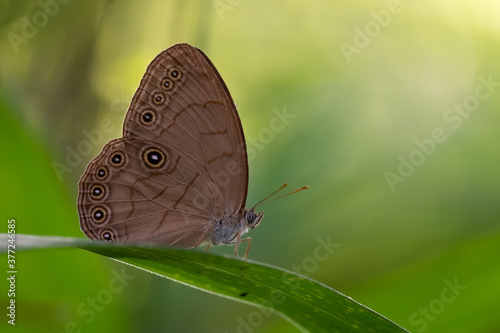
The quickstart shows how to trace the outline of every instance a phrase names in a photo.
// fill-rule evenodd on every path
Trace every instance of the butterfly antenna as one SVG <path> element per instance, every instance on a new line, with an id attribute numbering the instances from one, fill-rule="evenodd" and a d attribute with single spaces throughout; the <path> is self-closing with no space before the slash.
<path id="1" fill-rule="evenodd" d="M 252 209 L 253 210 L 257 207 L 268 203 L 287 196 L 309 188 L 309 186 L 304 186 L 298 189 L 291 192 L 277 197 L 269 200 L 266 199 L 268 199 L 289 185 L 285 183 L 280 188 L 269 195 L 260 201 L 256 204 L 254 206 Z"/>

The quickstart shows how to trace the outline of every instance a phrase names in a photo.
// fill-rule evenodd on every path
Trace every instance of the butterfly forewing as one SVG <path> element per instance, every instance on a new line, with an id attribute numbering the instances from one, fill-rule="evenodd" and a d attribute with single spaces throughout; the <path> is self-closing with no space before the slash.
<path id="1" fill-rule="evenodd" d="M 199 50 L 186 44 L 180 44 L 167 49 L 157 56 L 149 66 L 133 99 L 125 119 L 123 136 L 153 139 L 197 161 L 205 167 L 210 177 L 211 182 L 215 184 L 223 199 L 224 206 L 230 214 L 235 214 L 244 206 L 247 192 L 248 172 L 246 149 L 241 124 L 234 103 L 222 79 L 208 58 Z M 201 191 L 210 190 L 206 188 Z"/>

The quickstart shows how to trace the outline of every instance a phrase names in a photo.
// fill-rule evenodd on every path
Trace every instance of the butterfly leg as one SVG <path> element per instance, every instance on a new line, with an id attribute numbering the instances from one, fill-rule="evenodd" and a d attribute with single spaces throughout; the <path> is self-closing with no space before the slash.
<path id="1" fill-rule="evenodd" d="M 206 251 L 207 253 L 210 247 L 210 244 L 207 244 Z"/>
<path id="2" fill-rule="evenodd" d="M 234 251 L 235 253 L 237 258 L 239 257 L 238 254 L 239 245 L 244 242 L 248 242 L 247 250 L 245 252 L 243 259 L 246 259 L 247 256 L 250 248 L 251 241 L 251 237 L 248 237 L 244 239 L 241 239 L 241 235 L 238 231 L 236 242 L 235 240 L 235 247 Z"/>
<path id="3" fill-rule="evenodd" d="M 246 250 L 244 255 L 243 258 L 243 259 L 247 259 L 246 258 L 249 252 L 251 241 L 251 237 L 247 237 L 247 238 L 242 239 L 240 243 L 247 242 L 248 242 L 247 250 Z"/>

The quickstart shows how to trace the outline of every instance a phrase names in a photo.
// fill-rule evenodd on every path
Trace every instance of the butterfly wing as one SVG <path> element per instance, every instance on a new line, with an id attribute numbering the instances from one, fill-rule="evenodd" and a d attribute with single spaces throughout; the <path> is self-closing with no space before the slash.
<path id="1" fill-rule="evenodd" d="M 111 141 L 88 166 L 80 181 L 78 204 L 81 228 L 89 238 L 116 241 L 150 241 L 187 247 L 196 246 L 210 239 L 213 229 L 213 222 L 228 216 L 235 216 L 245 205 L 248 180 L 247 157 L 242 127 L 233 101 L 222 79 L 208 58 L 199 50 L 186 44 L 178 44 L 160 53 L 149 66 L 133 99 L 125 118 L 122 138 Z M 154 165 L 159 159 L 165 162 L 159 166 Z"/>
<path id="2" fill-rule="evenodd" d="M 81 228 L 89 238 L 113 241 L 149 241 L 186 247 L 192 247 L 209 240 L 212 227 L 208 222 L 213 211 L 214 202 L 217 198 L 211 196 L 210 190 L 207 194 L 200 193 L 198 189 L 205 188 L 208 177 L 200 164 L 184 157 L 172 149 L 161 145 L 156 142 L 127 138 L 121 138 L 110 141 L 102 151 L 88 166 L 79 184 L 78 208 L 80 217 Z"/>
<path id="3" fill-rule="evenodd" d="M 231 216 L 239 212 L 245 205 L 248 181 L 248 169 L 246 147 L 242 127 L 235 105 L 225 84 L 210 60 L 199 50 L 186 44 L 177 44 L 159 54 L 150 64 L 132 101 L 124 122 L 123 136 L 149 139 L 180 151 L 204 166 L 221 199 L 216 202 L 217 206 L 223 205 L 224 210 Z"/>

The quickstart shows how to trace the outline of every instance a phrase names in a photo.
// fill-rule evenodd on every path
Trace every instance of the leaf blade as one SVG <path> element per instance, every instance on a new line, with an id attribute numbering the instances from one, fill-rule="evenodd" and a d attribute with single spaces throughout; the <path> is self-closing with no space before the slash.
<path id="1" fill-rule="evenodd" d="M 107 244 L 72 238 L 17 235 L 21 249 L 41 247 L 61 247 L 74 246 L 118 261 L 180 283 L 223 297 L 259 307 L 259 311 L 266 315 L 274 311 L 302 331 L 321 332 L 409 332 L 381 315 L 333 289 L 311 279 L 286 270 L 261 263 L 245 260 L 240 260 L 197 251 L 164 247 Z M 3 234 L 2 239 L 8 236 Z"/>

